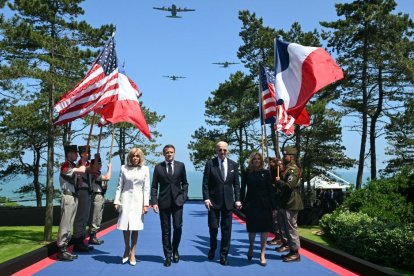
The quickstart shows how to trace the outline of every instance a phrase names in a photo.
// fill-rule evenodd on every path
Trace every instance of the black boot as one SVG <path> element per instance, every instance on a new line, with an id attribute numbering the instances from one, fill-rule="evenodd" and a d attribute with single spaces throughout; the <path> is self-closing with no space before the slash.
<path id="1" fill-rule="evenodd" d="M 103 240 L 99 240 L 96 236 L 96 233 L 90 233 L 89 242 L 89 244 L 100 245 L 104 243 L 104 241 Z"/>
<path id="2" fill-rule="evenodd" d="M 298 251 L 299 250 L 294 250 L 290 251 L 290 253 L 283 257 L 282 258 L 283 261 L 286 262 L 296 262 L 300 261 L 300 255 Z"/>
<path id="3" fill-rule="evenodd" d="M 57 259 L 60 261 L 73 261 L 74 259 L 70 253 L 67 250 L 66 246 L 62 246 L 64 247 L 58 247 Z"/>
<path id="4" fill-rule="evenodd" d="M 88 252 L 90 251 L 89 247 L 84 244 L 83 239 L 84 238 L 74 238 L 74 242 L 73 240 L 74 245 L 73 250 L 77 252 Z"/>

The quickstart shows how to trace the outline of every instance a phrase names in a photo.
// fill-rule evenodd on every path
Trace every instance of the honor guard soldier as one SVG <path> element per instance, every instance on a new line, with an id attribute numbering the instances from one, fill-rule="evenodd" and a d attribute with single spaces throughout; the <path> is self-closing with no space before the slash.
<path id="1" fill-rule="evenodd" d="M 93 174 L 97 171 L 96 164 L 92 164 L 89 162 L 90 156 L 90 150 L 89 146 L 79 146 L 78 149 L 81 158 L 78 162 L 78 167 L 83 166 L 86 168 L 84 173 L 78 176 L 77 184 L 78 192 L 78 206 L 74 222 L 74 235 L 73 241 L 74 247 L 74 251 L 81 252 L 87 252 L 94 249 L 92 246 L 88 246 L 84 244 L 84 240 L 86 236 L 86 227 L 88 223 L 91 203 L 91 196 L 92 190 L 91 183 Z M 95 160 L 98 160 L 99 154 L 95 154 Z"/>
<path id="2" fill-rule="evenodd" d="M 62 194 L 61 199 L 61 220 L 59 226 L 57 242 L 58 251 L 57 255 L 57 259 L 61 261 L 73 261 L 78 256 L 67 251 L 68 244 L 71 238 L 71 234 L 78 205 L 77 192 L 76 187 L 78 174 L 84 173 L 86 169 L 85 166 L 76 167 L 75 161 L 78 159 L 77 145 L 69 145 L 64 147 L 66 161 L 62 165 L 61 167 L 59 180 Z"/>
<path id="3" fill-rule="evenodd" d="M 281 177 L 276 177 L 276 185 L 279 185 L 281 191 L 280 202 L 280 211 L 282 215 L 282 226 L 287 239 L 287 245 L 289 249 L 289 253 L 281 256 L 284 262 L 300 261 L 299 248 L 300 250 L 300 243 L 297 226 L 297 222 L 298 212 L 304 209 L 300 191 L 300 180 L 301 172 L 295 160 L 297 153 L 297 149 L 293 147 L 286 147 L 283 151 L 283 164 L 279 164 L 281 168 Z M 285 244 L 276 250 L 282 252 L 286 244 Z"/>
<path id="4" fill-rule="evenodd" d="M 105 199 L 104 195 L 105 195 L 107 188 L 107 184 L 111 177 L 111 171 L 112 167 L 109 163 L 108 166 L 107 175 L 101 175 L 101 171 L 102 165 L 100 157 L 97 162 L 98 170 L 94 175 L 92 181 L 92 199 L 89 224 L 89 244 L 93 244 L 98 245 L 102 244 L 104 241 L 97 238 L 96 234 L 100 228 L 101 224 L 104 207 Z M 96 160 L 94 158 L 90 163 L 94 164 Z"/>

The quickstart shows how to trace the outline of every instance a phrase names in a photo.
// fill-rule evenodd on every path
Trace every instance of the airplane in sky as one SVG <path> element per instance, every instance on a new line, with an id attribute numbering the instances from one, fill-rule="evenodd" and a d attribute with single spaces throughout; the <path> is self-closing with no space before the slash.
<path id="1" fill-rule="evenodd" d="M 182 76 L 170 75 L 172 76 L 162 76 L 168 78 L 169 78 L 174 81 L 175 81 L 181 78 L 187 78 Z"/>
<path id="2" fill-rule="evenodd" d="M 238 64 L 239 64 L 239 63 L 224 61 L 226 62 L 216 62 L 211 64 L 214 64 L 221 65 L 221 67 L 226 68 L 230 66 L 228 65 Z"/>
<path id="3" fill-rule="evenodd" d="M 171 15 L 165 17 L 174 18 L 182 18 L 181 16 L 177 16 L 177 13 L 180 12 L 186 12 L 195 11 L 195 9 L 180 8 L 178 7 L 174 4 L 173 4 L 169 7 L 164 7 L 164 6 L 160 8 L 161 7 L 153 7 L 153 9 L 161 10 L 163 11 L 167 11 L 171 12 Z"/>

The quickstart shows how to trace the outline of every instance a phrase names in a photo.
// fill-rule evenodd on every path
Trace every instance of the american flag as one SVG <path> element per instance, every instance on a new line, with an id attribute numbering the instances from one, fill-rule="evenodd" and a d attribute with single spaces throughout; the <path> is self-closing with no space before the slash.
<path id="1" fill-rule="evenodd" d="M 262 120 L 264 119 L 265 123 L 274 123 L 276 115 L 276 103 L 274 83 L 275 78 L 260 64 L 260 78 L 261 96 L 261 100 L 262 116 Z"/>
<path id="2" fill-rule="evenodd" d="M 110 102 L 117 100 L 117 95 L 115 94 L 118 87 L 118 66 L 117 57 L 115 49 L 115 41 L 114 34 L 107 43 L 93 64 L 91 68 L 82 81 L 77 84 L 73 89 L 64 94 L 54 108 L 60 114 L 54 124 L 59 125 L 70 122 L 78 118 L 80 118 Z"/>

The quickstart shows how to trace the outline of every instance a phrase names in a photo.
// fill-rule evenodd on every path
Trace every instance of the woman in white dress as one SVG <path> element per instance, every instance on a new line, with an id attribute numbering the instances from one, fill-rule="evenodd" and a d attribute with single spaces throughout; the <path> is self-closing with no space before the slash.
<path id="1" fill-rule="evenodd" d="M 149 168 L 144 165 L 145 158 L 141 149 L 137 148 L 132 148 L 129 152 L 127 158 L 127 165 L 123 165 L 121 168 L 119 180 L 114 201 L 115 208 L 118 210 L 119 214 L 117 225 L 117 229 L 122 230 L 125 244 L 125 249 L 122 261 L 123 264 L 129 260 L 131 265 L 136 265 L 136 260 L 135 255 L 138 236 L 138 230 L 143 230 L 144 226 L 144 214 L 147 214 L 149 203 L 150 189 Z"/>

